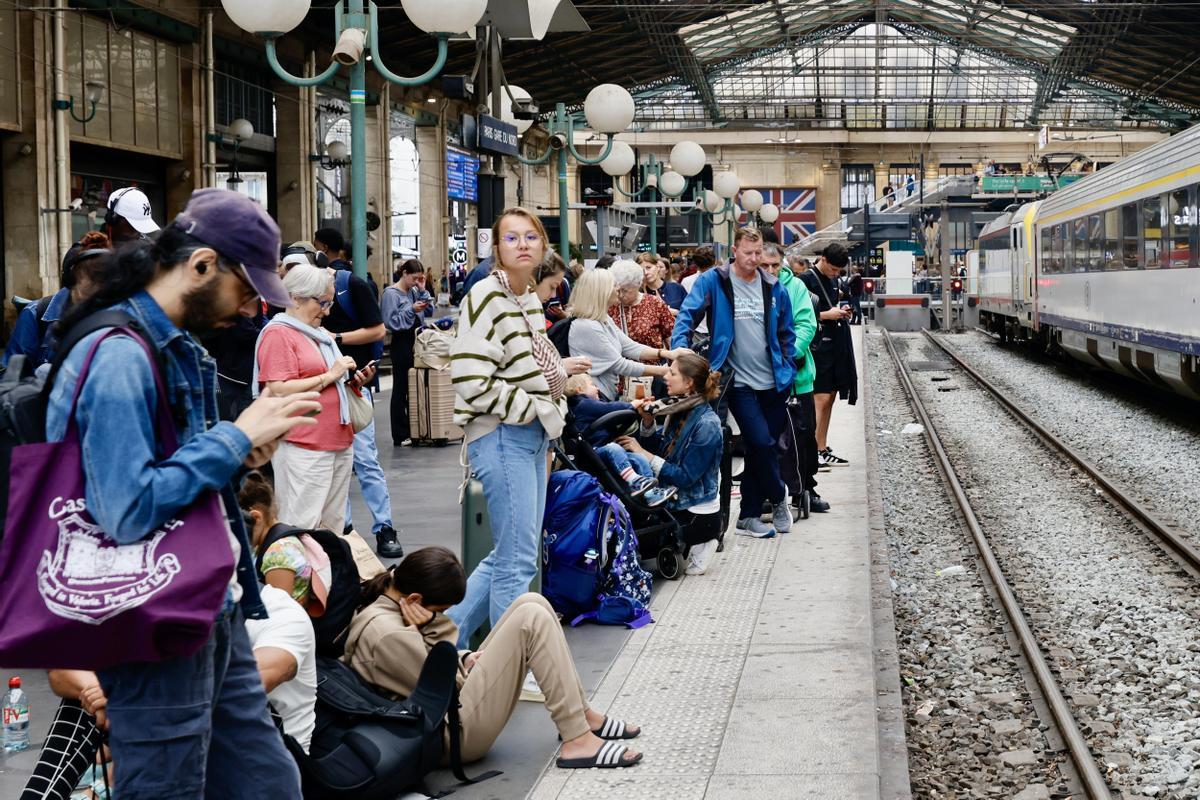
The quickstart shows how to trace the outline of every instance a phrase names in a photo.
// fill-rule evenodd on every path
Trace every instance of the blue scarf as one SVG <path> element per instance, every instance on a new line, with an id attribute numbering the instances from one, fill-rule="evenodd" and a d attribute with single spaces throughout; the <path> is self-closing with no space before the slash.
<path id="1" fill-rule="evenodd" d="M 274 326 L 283 326 L 298 331 L 312 341 L 318 349 L 328 369 L 332 368 L 336 360 L 342 356 L 332 336 L 322 328 L 310 326 L 283 311 L 275 315 L 261 331 L 256 342 L 251 386 L 252 396 L 257 397 L 259 384 L 258 350 L 265 333 Z M 344 381 L 338 380 L 335 385 L 339 398 L 340 424 L 350 424 L 349 404 Z"/>

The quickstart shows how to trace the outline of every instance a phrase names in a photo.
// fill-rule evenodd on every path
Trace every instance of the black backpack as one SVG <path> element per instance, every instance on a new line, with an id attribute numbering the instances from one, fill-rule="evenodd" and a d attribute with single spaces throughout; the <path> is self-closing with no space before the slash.
<path id="1" fill-rule="evenodd" d="M 458 653 L 450 642 L 440 642 L 430 650 L 413 693 L 407 700 L 395 701 L 382 696 L 340 660 L 318 658 L 317 722 L 307 754 L 291 736 L 283 736 L 300 769 L 304 797 L 308 800 L 390 800 L 409 789 L 421 787 L 426 776 L 441 765 L 444 748 L 444 726 L 449 715 L 450 733 L 450 762 L 455 775 L 462 783 L 474 783 L 501 774 L 493 771 L 471 780 L 462 771 L 457 686 Z"/>
<path id="2" fill-rule="evenodd" d="M 555 346 L 561 357 L 566 358 L 570 356 L 569 343 L 569 334 L 571 325 L 574 319 L 573 317 L 567 317 L 552 324 L 547 333 L 548 338 Z"/>
<path id="3" fill-rule="evenodd" d="M 331 582 L 324 613 L 319 617 L 310 617 L 316 636 L 317 655 L 338 658 L 343 654 L 345 638 L 353 616 L 360 604 L 362 592 L 362 586 L 352 551 L 348 542 L 333 532 L 321 529 L 309 530 L 295 528 L 282 524 L 276 524 L 268 533 L 260 547 L 255 567 L 261 576 L 263 555 L 272 544 L 290 536 L 310 535 L 322 548 L 330 560 Z"/>

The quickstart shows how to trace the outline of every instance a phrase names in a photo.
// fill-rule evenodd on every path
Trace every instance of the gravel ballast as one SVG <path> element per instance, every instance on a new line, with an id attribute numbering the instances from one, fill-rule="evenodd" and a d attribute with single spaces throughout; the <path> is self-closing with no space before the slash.
<path id="1" fill-rule="evenodd" d="M 930 524 L 930 520 L 956 519 L 922 435 L 901 432 L 915 421 L 880 338 L 871 339 L 867 380 L 871 380 L 872 432 L 877 440 L 881 487 L 891 571 L 912 790 L 914 797 L 1048 797 L 1061 791 L 1060 754 L 1052 752 L 1041 729 L 1018 664 L 1004 632 L 1004 618 L 986 592 L 966 532 L 954 524 Z"/>
<path id="2" fill-rule="evenodd" d="M 1200 642 L 1195 629 L 1200 610 L 1196 583 L 1096 492 L 1094 485 L 1044 446 L 963 373 L 952 369 L 914 372 L 914 382 L 936 424 L 978 516 L 1035 631 L 1058 671 L 1063 688 L 1094 752 L 1111 767 L 1109 782 L 1128 796 L 1191 798 L 1200 793 L 1200 712 Z M 919 336 L 897 337 L 898 347 L 909 362 L 945 360 L 936 347 Z M 1045 407 L 1038 420 L 1049 425 L 1057 412 Z M 1076 395 L 1069 408 L 1076 409 L 1084 402 Z M 932 502 L 929 490 L 919 500 Z M 1097 419 L 1098 436 L 1106 424 Z"/>

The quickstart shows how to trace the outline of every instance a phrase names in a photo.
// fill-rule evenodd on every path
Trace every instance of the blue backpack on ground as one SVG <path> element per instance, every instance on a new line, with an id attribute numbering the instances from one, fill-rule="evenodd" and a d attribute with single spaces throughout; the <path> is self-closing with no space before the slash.
<path id="1" fill-rule="evenodd" d="M 552 606 L 575 626 L 586 620 L 638 628 L 653 621 L 648 608 L 652 582 L 651 577 L 639 564 L 637 539 L 627 512 L 617 497 L 604 491 L 596 477 L 580 471 L 564 470 L 551 474 L 544 519 L 542 592 Z"/>

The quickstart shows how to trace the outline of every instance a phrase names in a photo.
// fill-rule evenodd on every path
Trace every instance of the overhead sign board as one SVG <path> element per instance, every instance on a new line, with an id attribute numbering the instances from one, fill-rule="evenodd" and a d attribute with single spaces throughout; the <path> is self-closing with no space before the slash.
<path id="1" fill-rule="evenodd" d="M 478 149 L 505 155 L 518 155 L 518 135 L 516 126 L 487 115 L 480 115 L 477 122 Z"/>
<path id="2" fill-rule="evenodd" d="M 479 168 L 479 160 L 468 153 L 447 147 L 446 176 L 447 193 L 449 198 L 474 203 L 478 201 L 478 189 L 477 176 Z"/>

